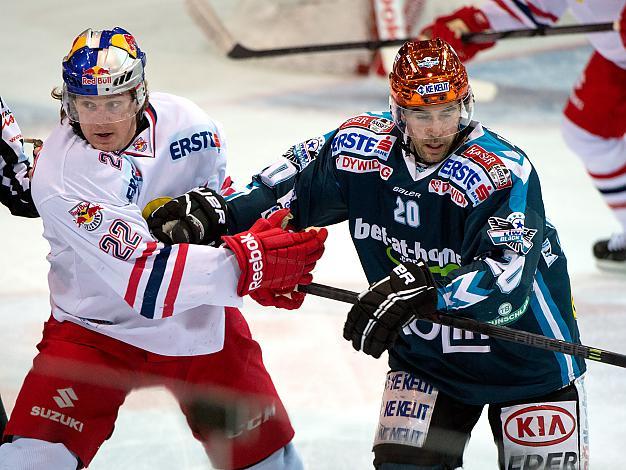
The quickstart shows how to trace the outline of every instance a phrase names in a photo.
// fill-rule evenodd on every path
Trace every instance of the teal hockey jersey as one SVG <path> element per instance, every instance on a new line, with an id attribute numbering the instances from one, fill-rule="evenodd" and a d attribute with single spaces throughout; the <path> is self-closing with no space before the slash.
<path id="1" fill-rule="evenodd" d="M 439 311 L 576 343 L 580 342 L 565 258 L 555 228 L 546 220 L 538 175 L 524 152 L 477 122 L 473 122 L 463 143 L 441 163 L 426 167 L 414 161 L 389 113 L 369 113 L 351 118 L 332 132 L 292 146 L 277 162 L 256 175 L 246 189 L 229 197 L 229 229 L 233 234 L 249 228 L 256 219 L 282 207 L 290 207 L 297 228 L 328 225 L 348 220 L 350 234 L 369 283 L 386 277 L 396 264 L 424 260 L 438 282 Z M 584 359 L 537 349 L 415 319 L 405 327 L 389 353 L 390 369 L 414 372 L 454 398 L 469 404 L 497 403 L 538 396 L 563 387 L 585 371 Z"/>

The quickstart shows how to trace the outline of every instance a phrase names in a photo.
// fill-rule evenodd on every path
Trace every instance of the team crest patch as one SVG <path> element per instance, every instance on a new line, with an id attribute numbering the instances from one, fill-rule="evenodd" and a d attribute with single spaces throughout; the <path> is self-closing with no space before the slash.
<path id="1" fill-rule="evenodd" d="M 141 137 L 140 137 L 134 141 L 132 145 L 133 145 L 134 150 L 139 152 L 143 152 L 147 149 L 148 145 L 147 141 Z"/>
<path id="2" fill-rule="evenodd" d="M 517 253 L 526 255 L 533 246 L 532 239 L 538 230 L 524 227 L 525 214 L 519 212 L 513 212 L 505 219 L 498 217 L 490 217 L 488 220 L 491 229 L 487 231 L 489 237 L 495 245 L 503 245 Z"/>
<path id="3" fill-rule="evenodd" d="M 84 201 L 78 204 L 69 211 L 78 227 L 83 227 L 88 231 L 96 230 L 101 224 L 103 217 L 101 213 L 102 207 L 97 205 L 92 205 L 90 202 Z"/>

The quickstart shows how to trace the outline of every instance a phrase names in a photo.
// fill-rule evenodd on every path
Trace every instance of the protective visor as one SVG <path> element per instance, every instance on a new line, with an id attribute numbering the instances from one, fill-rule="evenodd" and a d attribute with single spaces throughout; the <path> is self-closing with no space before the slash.
<path id="1" fill-rule="evenodd" d="M 473 114 L 473 94 L 469 93 L 464 99 L 447 103 L 407 108 L 398 105 L 394 99 L 390 96 L 390 109 L 394 122 L 400 131 L 413 139 L 429 140 L 449 137 L 458 134 L 470 125 Z"/>
<path id="2" fill-rule="evenodd" d="M 64 86 L 62 101 L 62 105 L 65 112 L 71 121 L 83 124 L 105 124 L 114 123 L 127 120 L 133 117 L 140 111 L 142 104 L 136 98 L 137 94 L 130 91 L 125 91 L 117 94 L 97 96 L 98 95 L 84 95 L 71 93 Z"/>

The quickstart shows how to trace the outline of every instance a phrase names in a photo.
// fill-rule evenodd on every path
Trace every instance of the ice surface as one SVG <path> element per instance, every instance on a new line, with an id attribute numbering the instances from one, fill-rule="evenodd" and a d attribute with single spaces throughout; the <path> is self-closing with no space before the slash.
<path id="1" fill-rule="evenodd" d="M 147 73 L 151 89 L 177 93 L 195 101 L 225 125 L 230 146 L 230 173 L 241 183 L 293 143 L 329 130 L 353 113 L 386 108 L 386 81 L 376 78 L 341 77 L 274 70 L 259 62 L 231 62 L 217 54 L 191 21 L 180 0 L 112 0 L 105 3 L 32 0 L 28 2 L 4 2 L 2 8 L 3 52 L 0 58 L 0 93 L 10 103 L 26 136 L 44 137 L 57 119 L 58 105 L 48 96 L 51 87 L 60 83 L 60 62 L 75 35 L 87 27 L 123 26 L 135 34 L 148 57 Z M 558 228 L 568 257 L 584 343 L 626 354 L 622 338 L 626 331 L 626 276 L 603 274 L 594 267 L 590 251 L 591 242 L 618 229 L 575 156 L 568 151 L 559 134 L 560 109 L 590 50 L 579 48 L 477 63 L 469 69 L 475 77 L 498 84 L 496 100 L 476 106 L 481 121 L 524 149 L 540 172 L 548 215 Z M 328 470 L 371 468 L 371 445 L 386 368 L 384 360 L 377 361 L 356 352 L 340 337 L 346 305 L 310 297 L 299 312 L 282 312 L 261 308 L 248 301 L 244 312 L 264 352 L 265 362 L 288 409 L 296 430 L 295 442 L 308 468 Z M 32 359 L 43 321 L 48 317 L 46 244 L 41 237 L 41 221 L 14 219 L 0 209 L 0 223 L 3 246 L 0 267 L 0 346 L 4 360 L 0 368 L 0 391 L 9 411 Z M 121 411 L 113 437 L 105 443 L 89 469 L 98 470 L 119 468 L 150 469 L 202 469 L 209 465 L 200 445 L 193 439 L 174 400 L 162 390 L 153 389 L 132 393 Z M 590 412 L 592 468 L 620 469 L 626 432 L 626 370 L 590 362 L 587 382 Z M 366 284 L 343 223 L 332 228 L 327 251 L 317 270 L 317 281 L 354 290 L 362 289 Z M 481 420 L 468 446 L 466 470 L 496 469 L 495 449 L 485 420 Z"/>

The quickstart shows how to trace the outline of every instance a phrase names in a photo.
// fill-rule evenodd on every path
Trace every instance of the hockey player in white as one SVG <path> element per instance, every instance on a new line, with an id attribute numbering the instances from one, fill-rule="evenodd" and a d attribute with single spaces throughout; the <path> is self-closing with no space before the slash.
<path id="1" fill-rule="evenodd" d="M 14 115 L 6 102 L 0 97 L 1 134 L 0 141 L 0 195 L 0 202 L 8 208 L 12 214 L 25 217 L 38 217 L 30 192 L 30 181 L 28 174 L 31 167 L 28 158 L 25 154 L 23 143 L 24 138 Z"/>
<path id="2" fill-rule="evenodd" d="M 24 152 L 23 141 L 23 136 L 16 120 L 10 108 L 0 95 L 0 117 L 1 121 L 0 144 L 0 202 L 8 208 L 14 215 L 26 217 L 38 217 L 30 192 L 30 180 L 28 176 L 30 164 Z M 0 433 L 2 433 L 7 419 L 3 404 L 0 398 Z"/>
<path id="3" fill-rule="evenodd" d="M 326 230 L 297 233 L 281 229 L 287 210 L 258 221 L 249 231 L 223 238 L 226 245 L 218 248 L 219 236 L 203 242 L 213 246 L 182 244 L 170 247 L 153 240 L 140 211 L 152 199 L 192 192 L 181 204 L 210 204 L 216 209 L 212 227 L 222 234 L 224 201 L 217 192 L 225 180 L 226 148 L 222 127 L 191 102 L 179 97 L 156 92 L 148 97 L 144 76 L 145 56 L 127 30 L 116 29 L 99 31 L 89 29 L 78 35 L 63 62 L 62 114 L 60 123 L 45 142 L 33 175 L 33 198 L 44 223 L 44 235 L 51 245 L 49 280 L 52 316 L 46 324 L 36 359 L 22 387 L 4 435 L 5 444 L 0 447 L 0 470 L 71 470 L 88 466 L 101 444 L 111 435 L 119 408 L 130 391 L 145 385 L 163 384 L 177 398 L 195 437 L 202 442 L 214 466 L 219 468 L 298 469 L 303 466 L 291 442 L 294 433 L 283 406 L 262 363 L 261 353 L 238 309 L 244 295 L 262 295 L 266 304 L 297 285 L 311 281 L 310 272 L 322 253 Z M 205 415 L 196 412 L 206 399 L 215 401 L 215 390 L 248 401 L 250 413 L 238 428 L 218 440 Z"/>
<path id="4" fill-rule="evenodd" d="M 581 158 L 594 184 L 622 227 L 622 231 L 594 244 L 593 250 L 598 266 L 610 269 L 626 270 L 626 16 L 626 0 L 489 0 L 477 8 L 468 6 L 436 19 L 431 25 L 426 26 L 422 32 L 427 37 L 441 37 L 452 45 L 463 60 L 471 59 L 475 54 L 493 44 L 466 44 L 461 41 L 460 34 L 467 32 L 479 32 L 487 30 L 504 31 L 514 29 L 553 25 L 568 8 L 576 19 L 582 23 L 618 22 L 619 32 L 594 33 L 587 36 L 595 50 L 574 89 L 564 111 L 563 136 L 570 149 Z"/>

